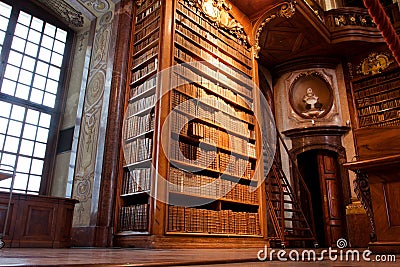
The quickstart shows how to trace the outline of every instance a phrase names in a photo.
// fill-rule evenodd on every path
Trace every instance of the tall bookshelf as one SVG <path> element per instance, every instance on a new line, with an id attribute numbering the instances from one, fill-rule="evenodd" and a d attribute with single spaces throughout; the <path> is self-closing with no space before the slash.
<path id="1" fill-rule="evenodd" d="M 357 113 L 359 128 L 374 127 L 400 126 L 400 86 L 399 69 L 395 68 L 376 75 L 362 78 L 352 81 L 353 94 Z"/>
<path id="2" fill-rule="evenodd" d="M 152 172 L 155 122 L 156 99 L 158 84 L 156 74 L 158 70 L 161 9 L 162 0 L 147 0 L 141 6 L 136 7 L 132 38 L 130 66 L 130 81 L 128 87 L 126 110 L 124 123 L 123 140 L 124 158 L 122 176 L 120 184 L 117 214 L 117 235 L 126 235 L 149 234 L 150 199 L 149 195 L 152 184 Z"/>
<path id="3" fill-rule="evenodd" d="M 231 247 L 252 244 L 257 247 L 265 243 L 263 223 L 265 215 L 261 182 L 254 178 L 260 153 L 257 127 L 254 114 L 253 79 L 253 60 L 251 50 L 243 37 L 221 27 L 208 18 L 202 9 L 192 0 L 159 1 L 144 0 L 136 7 L 131 44 L 131 50 L 129 96 L 126 100 L 126 109 L 123 140 L 126 161 L 123 165 L 123 174 L 120 180 L 116 229 L 115 244 L 121 246 L 169 247 L 206 246 L 213 247 L 217 244 Z M 169 77 L 152 77 L 164 68 L 173 67 Z M 162 149 L 163 128 L 168 124 L 166 151 Z M 170 90 L 160 99 L 161 94 L 168 85 Z M 167 182 L 159 182 L 161 175 Z M 163 201 L 152 197 L 163 196 Z"/>

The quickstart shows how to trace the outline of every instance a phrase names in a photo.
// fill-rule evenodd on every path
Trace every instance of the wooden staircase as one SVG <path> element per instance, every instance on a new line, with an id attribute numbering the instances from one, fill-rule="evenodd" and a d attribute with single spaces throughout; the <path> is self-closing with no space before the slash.
<path id="1" fill-rule="evenodd" d="M 315 225 L 312 216 L 308 220 L 301 208 L 307 208 L 310 213 L 308 214 L 312 214 L 312 208 L 311 195 L 293 160 L 289 157 L 292 162 L 292 167 L 295 168 L 297 175 L 292 179 L 296 179 L 295 183 L 298 188 L 298 192 L 303 192 L 302 198 L 307 197 L 302 205 L 281 167 L 279 151 L 275 156 L 271 169 L 266 179 L 267 220 L 268 226 L 268 233 L 269 239 L 272 245 L 279 245 L 283 248 L 288 247 L 309 247 L 313 245 L 318 248 L 318 244 L 315 233 Z M 279 134 L 277 136 L 283 141 Z M 288 148 L 284 145 L 285 149 Z"/>

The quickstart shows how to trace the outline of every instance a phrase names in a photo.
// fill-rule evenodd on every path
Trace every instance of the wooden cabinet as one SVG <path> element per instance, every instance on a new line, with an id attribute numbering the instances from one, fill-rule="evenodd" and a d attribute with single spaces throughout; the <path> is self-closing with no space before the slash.
<path id="1" fill-rule="evenodd" d="M 125 162 L 121 164 L 122 174 L 120 178 L 116 211 L 117 223 L 114 241 L 119 246 L 176 247 L 220 246 L 237 247 L 247 244 L 259 246 L 265 243 L 263 230 L 264 214 L 261 208 L 264 199 L 260 188 L 261 182 L 255 178 L 259 143 L 253 105 L 253 61 L 251 49 L 242 35 L 235 34 L 235 30 L 227 30 L 209 17 L 197 1 L 185 0 L 170 1 L 148 0 L 135 7 L 131 48 L 129 96 L 126 101 L 126 109 L 123 139 Z M 154 75 L 169 68 L 169 75 Z"/>
<path id="2" fill-rule="evenodd" d="M 54 248 L 67 247 L 71 246 L 71 233 L 73 212 L 76 201 L 77 200 L 44 196 L 27 195 L 14 193 L 12 198 L 6 232 L 4 239 L 7 247 L 41 247 Z M 0 193 L 0 231 L 2 232 L 4 228 L 4 224 L 8 205 L 9 193 Z"/>

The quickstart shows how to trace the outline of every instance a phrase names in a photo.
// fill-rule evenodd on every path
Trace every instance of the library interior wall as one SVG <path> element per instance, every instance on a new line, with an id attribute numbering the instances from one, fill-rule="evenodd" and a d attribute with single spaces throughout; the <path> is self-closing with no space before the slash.
<path id="1" fill-rule="evenodd" d="M 339 64 L 336 69 L 307 69 L 290 72 L 282 75 L 276 82 L 274 86 L 275 113 L 276 117 L 276 124 L 279 132 L 298 128 L 313 127 L 311 119 L 304 119 L 297 115 L 291 107 L 289 95 L 290 86 L 295 78 L 300 74 L 309 72 L 309 71 L 321 73 L 330 83 L 333 91 L 334 101 L 332 108 L 324 117 L 315 120 L 315 126 L 345 126 L 347 120 L 350 120 L 350 116 L 346 91 L 342 67 Z M 354 141 L 352 132 L 351 130 L 343 136 L 342 144 L 346 151 L 347 161 L 350 161 L 355 155 Z M 290 176 L 290 168 L 288 155 L 286 153 L 282 153 L 282 167 L 286 175 Z M 353 189 L 353 183 L 355 176 L 352 172 L 349 172 L 350 187 Z M 290 151 L 291 147 L 292 149 L 291 139 L 283 136 Z M 352 192 L 352 197 L 355 197 L 354 189 Z"/>
<path id="2" fill-rule="evenodd" d="M 89 42 L 89 29 L 84 29 L 77 33 L 76 32 L 75 42 L 75 46 L 73 50 L 73 59 L 71 65 L 71 74 L 68 83 L 68 91 L 65 104 L 65 107 L 62 113 L 62 125 L 60 130 L 62 130 L 74 127 L 77 120 L 77 115 L 79 98 L 83 81 L 83 77 L 85 62 L 86 49 Z M 56 155 L 56 160 L 55 164 L 54 177 L 51 189 L 51 196 L 64 197 L 67 195 L 67 187 L 69 171 L 69 167 L 72 151 L 66 151 Z"/>

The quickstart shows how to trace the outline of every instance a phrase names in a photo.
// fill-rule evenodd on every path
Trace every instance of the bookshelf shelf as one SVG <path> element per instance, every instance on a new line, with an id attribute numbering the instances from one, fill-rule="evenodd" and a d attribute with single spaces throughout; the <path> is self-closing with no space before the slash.
<path id="1" fill-rule="evenodd" d="M 145 43 L 147 44 L 139 49 L 135 49 L 135 53 L 134 53 L 133 57 L 136 58 L 140 56 L 152 48 L 158 45 L 159 40 L 158 37 L 156 39 L 151 41 L 150 43 Z"/>
<path id="2" fill-rule="evenodd" d="M 144 82 L 152 76 L 154 76 L 157 72 L 157 67 L 156 67 L 139 78 L 135 80 L 130 84 L 132 87 L 136 85 Z"/>
<path id="3" fill-rule="evenodd" d="M 152 161 L 152 159 L 150 158 L 148 159 L 146 159 L 141 161 L 128 164 L 124 165 L 124 168 L 128 168 L 129 169 L 134 168 L 149 167 L 151 165 Z"/>
<path id="4" fill-rule="evenodd" d="M 136 136 L 125 139 L 125 143 L 129 143 L 135 140 L 136 139 L 146 136 L 148 136 L 154 133 L 154 130 L 149 130 L 151 131 L 145 131 L 147 132 L 140 133 L 137 135 Z"/>
<path id="5" fill-rule="evenodd" d="M 174 232 L 170 231 L 165 233 L 168 235 L 172 235 L 191 236 L 201 236 L 208 235 L 206 236 L 224 237 L 256 237 L 260 238 L 262 236 L 260 235 L 242 234 L 228 234 L 220 233 L 222 234 L 215 233 L 197 232 L 199 233 L 193 232 Z"/>
<path id="6" fill-rule="evenodd" d="M 382 127 L 400 125 L 400 120 L 397 119 L 400 117 L 400 77 L 398 74 L 399 69 L 395 68 L 394 70 L 387 71 L 378 75 L 357 80 L 352 81 L 354 103 L 357 113 L 360 128 L 375 126 L 373 127 Z"/>
<path id="7" fill-rule="evenodd" d="M 147 231 L 140 232 L 138 231 L 123 231 L 115 233 L 116 236 L 124 236 L 139 235 L 149 235 L 149 232 Z"/>
<path id="8" fill-rule="evenodd" d="M 150 190 L 144 190 L 146 191 L 141 191 L 130 193 L 119 195 L 122 197 L 127 197 L 138 196 L 143 195 L 148 196 L 148 195 L 150 192 Z"/>
<path id="9" fill-rule="evenodd" d="M 155 86 L 151 87 L 152 88 L 146 90 L 141 93 L 137 94 L 137 95 L 130 98 L 129 101 L 130 102 L 134 102 L 140 99 L 147 97 L 151 95 L 154 95 L 156 92 L 156 86 Z"/>
<path id="10" fill-rule="evenodd" d="M 170 194 L 179 195 L 185 197 L 189 197 L 205 199 L 216 201 L 226 202 L 227 203 L 231 203 L 249 206 L 258 206 L 258 203 L 248 202 L 225 198 L 216 198 L 202 194 L 195 194 L 183 192 L 179 192 L 173 191 L 170 190 L 169 192 Z"/>

